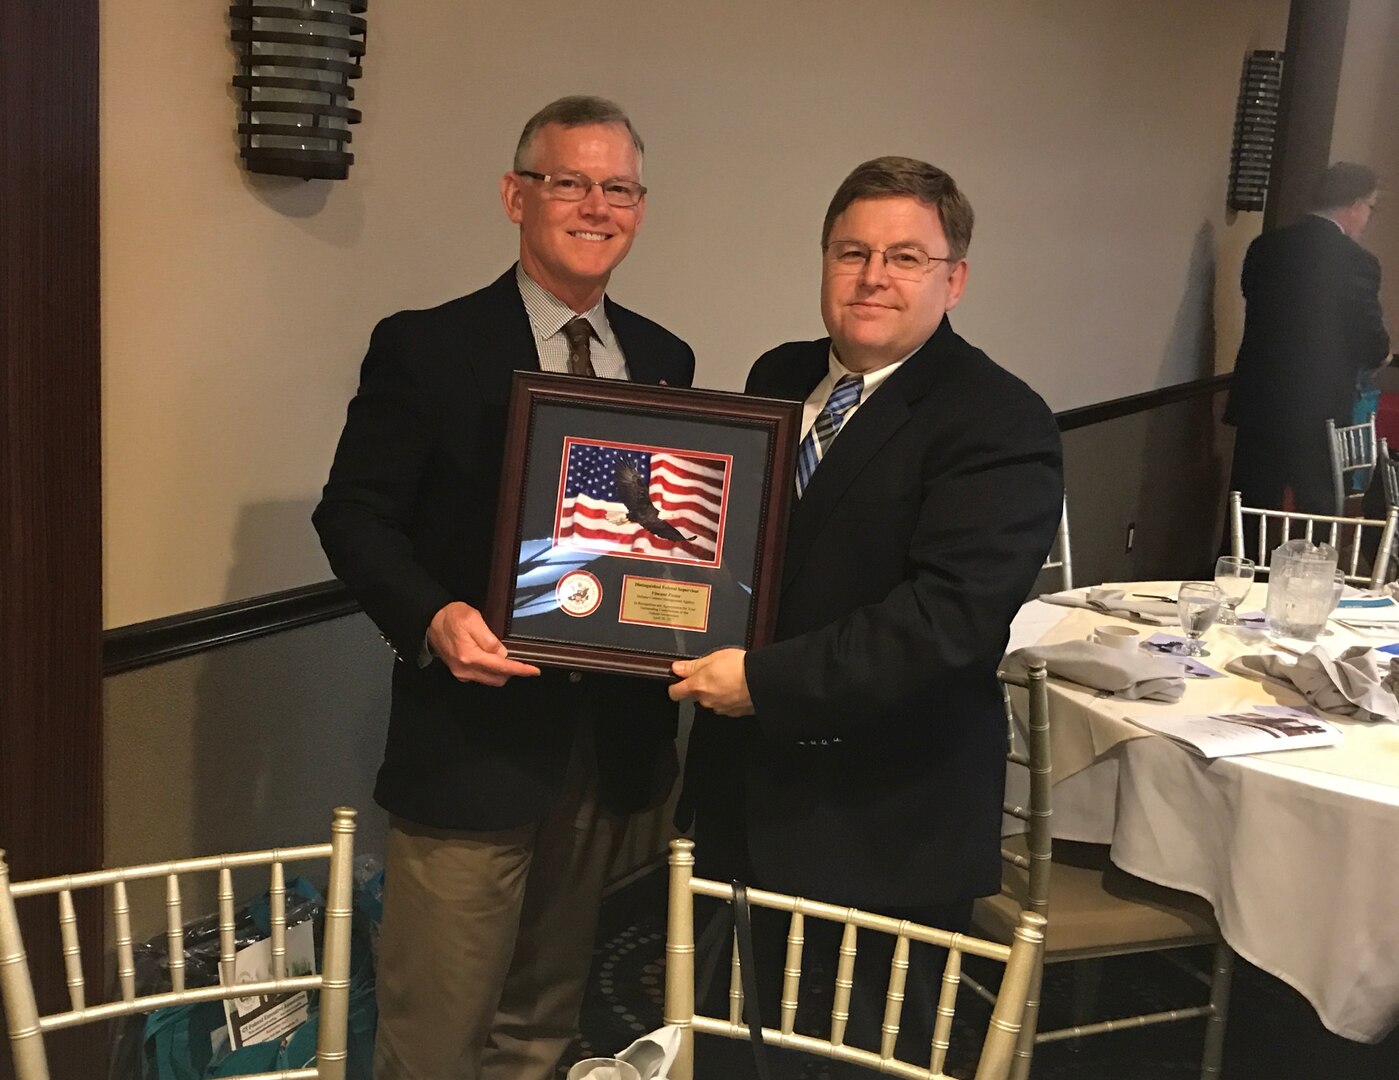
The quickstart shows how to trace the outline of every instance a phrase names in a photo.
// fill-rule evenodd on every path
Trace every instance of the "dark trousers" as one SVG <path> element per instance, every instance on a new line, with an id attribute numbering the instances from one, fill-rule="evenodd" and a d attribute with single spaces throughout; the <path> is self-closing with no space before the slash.
<path id="1" fill-rule="evenodd" d="M 889 935 L 860 930 L 856 943 L 856 963 L 845 1044 L 878 1052 L 895 939 Z M 925 1065 L 929 1059 L 937 999 L 946 951 L 916 942 L 911 945 L 896 1057 Z M 796 1031 L 828 1038 L 842 924 L 807 919 Z M 728 812 L 706 815 L 701 808 L 694 826 L 698 876 L 780 890 L 780 883 L 766 883 L 752 871 L 742 830 L 730 808 Z M 789 915 L 752 906 L 753 934 L 762 1024 L 768 1028 L 780 1028 L 779 1009 Z M 708 944 L 719 953 L 696 956 L 702 983 L 707 967 L 713 976 L 697 989 L 697 1012 L 726 1019 L 729 1012 L 731 922 L 725 917 Z M 733 1080 L 754 1075 L 749 1043 L 709 1035 L 696 1041 L 696 1080 Z M 869 908 L 882 914 L 956 932 L 970 928 L 971 898 L 951 904 Z M 786 1080 L 815 1075 L 809 1055 L 768 1048 L 774 1080 Z M 876 1072 L 827 1060 L 824 1067 L 832 1080 L 865 1080 Z M 716 903 L 697 904 L 696 929 L 700 933 L 720 911 Z"/>
<path id="2" fill-rule="evenodd" d="M 1335 514 L 1341 512 L 1335 501 L 1334 485 L 1324 419 L 1313 419 L 1301 423 L 1273 428 L 1239 427 L 1236 432 L 1230 488 L 1241 492 L 1243 505 L 1268 509 L 1294 509 L 1308 513 Z"/>

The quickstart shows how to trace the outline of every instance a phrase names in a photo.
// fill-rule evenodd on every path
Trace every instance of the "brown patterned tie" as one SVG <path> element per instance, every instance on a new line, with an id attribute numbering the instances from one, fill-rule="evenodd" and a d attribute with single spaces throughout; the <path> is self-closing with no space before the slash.
<path id="1" fill-rule="evenodd" d="M 590 358 L 590 348 L 591 326 L 587 319 L 580 316 L 571 320 L 562 328 L 569 341 L 569 374 L 580 376 L 596 376 Z"/>

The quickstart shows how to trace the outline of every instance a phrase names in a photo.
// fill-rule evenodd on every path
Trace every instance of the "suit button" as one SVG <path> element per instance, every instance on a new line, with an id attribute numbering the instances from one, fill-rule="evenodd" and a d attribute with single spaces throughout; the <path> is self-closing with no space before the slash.
<path id="1" fill-rule="evenodd" d="M 571 683 L 576 684 L 581 682 L 583 677 L 582 673 L 578 671 L 571 671 L 568 675 L 568 681 Z"/>
<path id="2" fill-rule="evenodd" d="M 825 739 L 819 740 L 819 745 L 824 746 L 829 746 L 829 741 Z"/>

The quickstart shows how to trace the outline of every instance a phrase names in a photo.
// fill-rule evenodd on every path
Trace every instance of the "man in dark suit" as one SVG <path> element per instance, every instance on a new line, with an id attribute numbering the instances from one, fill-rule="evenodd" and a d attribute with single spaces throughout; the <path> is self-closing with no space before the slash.
<path id="1" fill-rule="evenodd" d="M 1032 390 L 956 334 L 946 316 L 964 293 L 972 208 L 947 173 L 923 162 L 894 157 L 863 163 L 839 187 L 823 223 L 821 309 L 830 338 L 782 345 L 759 358 L 749 375 L 748 392 L 806 402 L 795 506 L 790 516 L 775 643 L 749 651 L 728 649 L 676 665 L 672 697 L 699 703 L 686 763 L 685 804 L 695 811 L 696 853 L 703 873 L 954 929 L 967 927 L 973 899 L 999 889 L 999 833 L 1005 764 L 1005 718 L 996 675 L 1011 619 L 1032 588 L 1061 516 L 1062 485 L 1060 438 L 1051 412 Z M 920 1036 L 931 1029 L 931 1008 L 914 977 L 904 1023 Z M 851 1041 L 876 1047 L 881 987 L 864 1035 L 853 1011 Z"/>
<path id="2" fill-rule="evenodd" d="M 1376 174 L 1364 166 L 1342 162 L 1330 167 L 1319 184 L 1311 213 L 1295 224 L 1263 234 L 1250 245 L 1241 275 L 1246 305 L 1245 327 L 1224 419 L 1237 428 L 1230 487 L 1241 492 L 1246 506 L 1337 514 L 1325 426 L 1327 417 L 1342 425 L 1349 423 L 1358 373 L 1382 365 L 1389 350 L 1379 302 L 1380 268 L 1377 258 L 1355 242 L 1369 222 L 1377 196 Z"/>
<path id="3" fill-rule="evenodd" d="M 520 228 L 519 263 L 487 288 L 430 310 L 399 312 L 376 326 L 315 522 L 331 564 L 394 649 L 392 711 L 375 798 L 392 816 L 378 975 L 379 1017 L 375 1072 L 377 1080 L 549 1080 L 573 1035 L 593 944 L 601 887 L 628 813 L 663 801 L 675 777 L 675 707 L 655 682 L 537 668 L 511 659 L 482 619 L 499 490 L 507 400 L 513 371 L 553 371 L 689 386 L 695 358 L 685 342 L 603 295 L 610 273 L 627 254 L 645 210 L 640 139 L 619 107 L 597 98 L 575 97 L 553 102 L 528 122 L 501 190 L 505 212 Z"/>

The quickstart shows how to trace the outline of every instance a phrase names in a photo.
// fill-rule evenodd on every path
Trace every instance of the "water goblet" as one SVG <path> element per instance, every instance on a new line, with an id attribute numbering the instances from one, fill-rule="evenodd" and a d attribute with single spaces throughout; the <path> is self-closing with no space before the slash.
<path id="1" fill-rule="evenodd" d="M 1234 556 L 1223 556 L 1218 559 L 1215 568 L 1214 583 L 1224 595 L 1219 615 L 1220 625 L 1237 625 L 1236 610 L 1247 595 L 1254 581 L 1256 568 L 1253 560 Z"/>
<path id="2" fill-rule="evenodd" d="M 1177 596 L 1177 611 L 1182 628 L 1188 637 L 1181 650 L 1185 656 L 1197 657 L 1210 655 L 1200 641 L 1201 635 L 1213 625 L 1222 603 L 1224 594 L 1218 586 L 1209 582 L 1183 582 Z"/>

